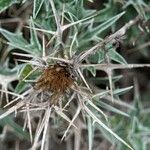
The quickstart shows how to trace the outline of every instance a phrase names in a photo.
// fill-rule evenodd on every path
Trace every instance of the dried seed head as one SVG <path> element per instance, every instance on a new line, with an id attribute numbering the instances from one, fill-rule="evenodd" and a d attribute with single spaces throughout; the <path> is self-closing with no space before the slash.
<path id="1" fill-rule="evenodd" d="M 59 99 L 67 90 L 71 88 L 71 87 L 74 83 L 74 79 L 73 79 L 71 74 L 69 70 L 67 65 L 63 64 L 64 65 L 56 64 L 55 65 L 51 65 L 45 69 L 43 73 L 35 85 L 35 89 L 41 89 L 43 91 L 48 91 L 52 92 L 52 96 L 50 98 L 50 104 L 53 105 L 53 104 L 56 105 Z"/>

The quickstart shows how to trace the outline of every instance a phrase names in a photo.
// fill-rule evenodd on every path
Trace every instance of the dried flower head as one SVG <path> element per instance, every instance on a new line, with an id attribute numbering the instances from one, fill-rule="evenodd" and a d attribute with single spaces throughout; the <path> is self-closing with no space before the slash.
<path id="1" fill-rule="evenodd" d="M 70 69 L 70 66 L 64 63 L 60 64 L 61 63 L 56 63 L 58 64 L 50 65 L 43 71 L 43 72 L 41 76 L 35 85 L 35 89 L 39 89 L 43 91 L 47 91 L 52 93 L 50 99 L 50 104 L 52 105 L 56 105 L 58 103 L 59 97 L 60 97 L 68 90 L 72 87 L 74 83 L 74 79 Z"/>

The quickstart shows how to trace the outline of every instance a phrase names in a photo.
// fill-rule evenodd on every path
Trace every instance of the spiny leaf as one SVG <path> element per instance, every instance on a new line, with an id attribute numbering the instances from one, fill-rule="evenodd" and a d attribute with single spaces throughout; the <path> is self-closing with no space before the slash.
<path id="1" fill-rule="evenodd" d="M 97 115 L 92 114 L 94 113 L 92 112 L 87 108 L 89 107 L 84 106 L 86 107 L 84 107 L 86 111 L 91 117 L 91 119 L 92 117 L 95 122 L 96 122 L 106 130 L 110 133 L 117 139 L 125 145 L 130 149 L 132 150 L 134 149 L 121 138 L 109 128 L 99 119 L 95 116 Z"/>
<path id="2" fill-rule="evenodd" d="M 29 43 L 28 44 L 27 40 L 24 39 L 21 32 L 16 33 L 12 33 L 2 28 L 0 28 L 0 33 L 2 33 L 5 38 L 9 41 L 8 44 L 13 47 L 16 48 L 20 49 L 28 53 L 32 54 L 36 56 L 38 56 L 42 53 L 38 52 L 40 51 L 36 49 L 38 48 L 36 47 L 31 46 L 34 45 Z"/>
<path id="3" fill-rule="evenodd" d="M 121 64 L 127 64 L 126 60 L 117 52 L 115 51 L 117 50 L 111 49 L 110 49 L 108 53 L 109 56 L 111 60 L 113 60 Z"/>
<path id="4" fill-rule="evenodd" d="M 20 0 L 0 0 L 0 13 L 12 5 L 16 3 L 18 3 L 22 1 Z"/>
<path id="5" fill-rule="evenodd" d="M 33 16 L 34 20 L 37 16 L 41 8 L 44 1 L 45 0 L 34 0 L 33 14 Z"/>

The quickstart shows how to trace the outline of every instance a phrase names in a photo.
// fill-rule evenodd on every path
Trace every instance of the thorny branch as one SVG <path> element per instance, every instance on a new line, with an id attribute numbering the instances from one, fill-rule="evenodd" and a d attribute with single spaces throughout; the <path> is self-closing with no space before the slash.
<path id="1" fill-rule="evenodd" d="M 53 0 L 49 0 L 52 8 L 53 13 L 55 18 L 57 29 L 58 36 L 58 40 L 61 44 L 63 47 L 62 36 L 62 31 L 60 22 L 60 18 L 58 14 L 57 13 Z"/>
<path id="2" fill-rule="evenodd" d="M 104 39 L 102 42 L 97 44 L 93 47 L 85 52 L 81 53 L 75 58 L 74 63 L 75 64 L 77 64 L 90 55 L 96 52 L 97 49 L 101 48 L 106 44 L 110 42 L 114 43 L 115 41 L 116 43 L 116 39 L 118 39 L 124 36 L 127 30 L 132 26 L 137 23 L 140 19 L 140 18 L 138 15 L 135 19 L 131 20 L 127 23 L 121 28 L 113 34 L 112 34 Z"/>
<path id="3" fill-rule="evenodd" d="M 133 25 L 137 23 L 140 19 L 140 18 L 138 15 L 135 19 L 131 20 L 121 28 L 113 34 L 112 34 L 104 39 L 103 41 L 95 45 L 95 46 L 88 50 L 82 53 L 81 53 L 74 59 L 73 64 L 74 69 L 77 69 L 80 70 L 77 68 L 83 66 L 78 64 L 84 59 L 90 55 L 95 53 L 99 48 L 103 48 L 106 44 L 111 42 L 112 43 L 116 43 L 117 40 L 122 39 L 128 29 Z M 112 74 L 111 70 L 114 69 L 118 69 L 119 67 L 123 68 L 128 67 L 128 68 L 137 67 L 142 67 L 138 65 L 134 65 L 128 66 L 127 65 L 121 66 L 118 65 L 116 66 L 112 64 L 108 63 L 106 64 L 101 64 L 101 66 L 98 65 L 100 64 L 96 64 L 94 65 L 95 69 L 99 69 L 103 70 L 107 73 L 109 80 L 110 88 L 110 92 L 112 99 L 113 102 L 113 96 L 112 79 Z M 87 64 L 86 66 L 88 66 Z M 142 66 L 143 68 L 143 65 Z"/>
<path id="4" fill-rule="evenodd" d="M 119 69 L 130 69 L 144 67 L 150 67 L 150 64 L 124 64 L 126 65 L 120 64 L 88 64 L 86 65 L 81 65 L 79 66 L 83 68 L 86 67 L 95 67 L 95 69 L 102 70 L 106 71 L 109 67 L 110 70 Z"/>

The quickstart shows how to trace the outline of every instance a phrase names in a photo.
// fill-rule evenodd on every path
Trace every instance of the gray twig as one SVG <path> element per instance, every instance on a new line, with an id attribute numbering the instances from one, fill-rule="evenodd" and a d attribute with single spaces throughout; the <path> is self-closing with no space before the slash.
<path id="1" fill-rule="evenodd" d="M 146 67 L 150 67 L 150 64 L 86 64 L 88 65 L 84 64 L 86 65 L 81 65 L 79 66 L 83 68 L 90 67 L 95 67 L 95 69 L 106 71 L 108 70 L 108 68 L 112 70 L 117 69 L 128 69 L 137 68 Z"/>

